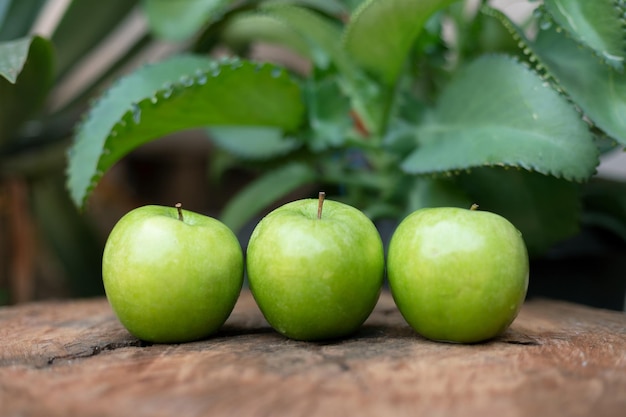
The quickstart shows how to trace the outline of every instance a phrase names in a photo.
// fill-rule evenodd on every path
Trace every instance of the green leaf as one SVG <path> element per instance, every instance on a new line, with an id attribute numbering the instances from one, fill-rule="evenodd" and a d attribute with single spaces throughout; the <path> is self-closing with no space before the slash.
<path id="1" fill-rule="evenodd" d="M 117 123 L 121 121 L 128 110 L 133 108 L 133 104 L 152 96 L 167 84 L 179 79 L 180 75 L 193 74 L 198 70 L 202 74 L 216 65 L 212 62 L 202 57 L 192 56 L 181 56 L 153 65 L 148 65 L 121 79 L 101 98 L 94 105 L 78 127 L 70 153 L 68 164 L 68 186 L 73 199 L 77 205 L 82 206 L 87 196 L 99 178 L 104 172 L 99 173 L 98 177 L 93 177 L 97 172 L 98 163 L 104 151 L 106 142 Z"/>
<path id="2" fill-rule="evenodd" d="M 238 60 L 216 61 L 206 58 L 191 56 L 180 56 L 160 63 L 145 67 L 124 78 L 104 95 L 89 112 L 84 122 L 78 127 L 73 147 L 70 152 L 68 175 L 68 187 L 75 203 L 81 207 L 92 190 L 104 173 L 125 155 L 140 145 L 173 132 L 192 128 L 225 125 L 271 126 L 291 131 L 299 127 L 303 117 L 303 104 L 299 87 L 281 68 L 271 65 L 262 65 Z"/>
<path id="3" fill-rule="evenodd" d="M 588 46 L 609 62 L 621 69 L 626 57 L 626 32 L 623 17 L 616 9 L 614 0 L 545 0 L 544 5 L 558 25 L 565 29 L 575 40 Z"/>
<path id="4" fill-rule="evenodd" d="M 110 0 L 104 1 L 82 0 L 72 0 L 51 37 L 57 56 L 57 67 L 58 77 L 62 76 L 74 65 L 112 32 L 115 27 L 128 15 L 139 0 Z"/>
<path id="5" fill-rule="evenodd" d="M 284 4 L 276 4 L 272 3 L 253 12 L 241 14 L 231 22 L 226 30 L 225 34 L 240 41 L 255 41 L 262 40 L 274 42 L 294 49 L 312 60 L 318 68 L 326 69 L 332 62 L 343 74 L 350 75 L 355 69 L 340 46 L 341 28 L 331 20 L 321 15 L 301 7 Z"/>
<path id="6" fill-rule="evenodd" d="M 227 39 L 233 42 L 267 41 L 287 47 L 308 58 L 313 62 L 317 70 L 326 71 L 334 67 L 340 75 L 332 82 L 337 82 L 344 94 L 350 98 L 352 106 L 359 114 L 370 131 L 378 131 L 382 123 L 381 119 L 383 103 L 382 94 L 377 85 L 367 78 L 348 56 L 341 45 L 342 29 L 331 20 L 304 8 L 282 4 L 269 4 L 256 11 L 241 14 L 230 22 L 224 33 Z"/>
<path id="7" fill-rule="evenodd" d="M 290 163 L 265 174 L 251 183 L 234 197 L 224 208 L 220 217 L 221 221 L 223 222 L 233 230 L 237 231 L 247 223 L 253 216 L 258 214 L 273 203 L 290 192 L 304 185 L 312 183 L 316 177 L 314 170 L 306 165 L 298 163 Z"/>
<path id="8" fill-rule="evenodd" d="M 203 26 L 207 24 L 210 20 L 223 12 L 227 5 L 233 3 L 232 0 L 143 0 L 143 5 L 150 27 L 156 35 L 164 39 L 172 41 L 179 41 L 184 40 L 192 36 Z"/>
<path id="9" fill-rule="evenodd" d="M 221 126 L 207 129 L 213 142 L 221 148 L 240 158 L 245 159 L 262 160 L 284 155 L 301 146 L 302 143 L 293 138 L 284 137 L 282 129 L 272 127 L 256 126 Z"/>
<path id="10" fill-rule="evenodd" d="M 354 70 L 352 64 L 347 58 L 339 43 L 341 36 L 341 27 L 320 15 L 301 7 L 284 5 L 280 6 L 267 7 L 264 12 L 278 19 L 285 24 L 287 24 L 299 34 L 307 43 L 309 47 L 309 55 L 318 68 L 327 68 L 330 62 L 334 63 L 343 74 L 350 75 Z"/>
<path id="11" fill-rule="evenodd" d="M 593 174 L 598 161 L 597 150 L 587 126 L 571 105 L 525 66 L 509 58 L 501 56 L 487 56 L 474 61 L 449 84 L 442 94 L 431 121 L 416 130 L 420 145 L 402 164 L 402 169 L 409 173 L 418 174 L 456 171 L 481 166 L 511 166 L 571 180 L 583 181 Z"/>
<path id="12" fill-rule="evenodd" d="M 6 16 L 12 3 L 11 1 L 6 1 L 1 3 L 0 4 L 0 27 L 2 27 L 4 23 L 5 19 Z"/>
<path id="13" fill-rule="evenodd" d="M 351 104 L 349 98 L 341 91 L 336 78 L 331 76 L 319 80 L 314 77 L 308 78 L 305 88 L 305 94 L 310 124 L 312 131 L 312 137 L 309 141 L 310 147 L 315 151 L 320 151 L 332 147 L 341 147 L 353 128 L 353 122 L 350 116 Z"/>
<path id="14" fill-rule="evenodd" d="M 411 47 L 421 32 L 427 20 L 432 14 L 454 2 L 455 0 L 366 0 L 353 13 L 346 29 L 344 39 L 344 46 L 354 60 L 367 70 L 378 76 L 387 84 L 394 84 L 405 62 Z"/>
<path id="15" fill-rule="evenodd" d="M 529 46 L 545 68 L 561 87 L 596 125 L 622 144 L 626 146 L 626 73 L 617 71 L 611 67 L 601 62 L 587 50 L 581 47 L 574 41 L 553 29 L 539 31 L 536 41 Z"/>
<path id="16" fill-rule="evenodd" d="M 580 206 L 579 184 L 522 170 L 495 168 L 480 168 L 454 178 L 457 182 L 479 207 L 479 209 L 499 214 L 511 221 L 521 232 L 531 255 L 541 254 L 553 245 L 577 233 L 579 224 Z"/>
<path id="17" fill-rule="evenodd" d="M 256 11 L 254 12 L 243 12 L 230 19 L 220 35 L 228 45 L 239 48 L 252 42 L 260 41 L 283 46 L 304 57 L 309 57 L 309 45 L 305 39 L 298 34 L 297 30 L 275 16 Z"/>
<path id="18" fill-rule="evenodd" d="M 12 40 L 26 36 L 31 32 L 32 26 L 40 11 L 47 0 L 3 0 L 0 4 L 0 41 Z"/>
<path id="19" fill-rule="evenodd" d="M 33 39 L 30 37 L 0 43 L 0 76 L 4 77 L 9 83 L 14 84 L 16 83 L 18 76 L 21 72 L 28 57 Z"/>
<path id="20" fill-rule="evenodd" d="M 0 147 L 8 142 L 19 127 L 43 102 L 52 83 L 54 64 L 52 46 L 50 42 L 43 38 L 36 36 L 0 43 L 0 109 Z"/>
<path id="21" fill-rule="evenodd" d="M 338 0 L 270 0 L 266 2 L 269 3 L 278 4 L 285 3 L 299 5 L 309 8 L 318 10 L 327 14 L 332 15 L 339 16 L 346 13 L 349 13 L 348 5 L 344 4 L 346 1 Z"/>
<path id="22" fill-rule="evenodd" d="M 428 207 L 453 207 L 470 208 L 474 202 L 453 180 L 447 179 L 423 177 L 416 177 L 414 185 L 408 192 L 408 200 L 407 215 L 416 210 Z"/>

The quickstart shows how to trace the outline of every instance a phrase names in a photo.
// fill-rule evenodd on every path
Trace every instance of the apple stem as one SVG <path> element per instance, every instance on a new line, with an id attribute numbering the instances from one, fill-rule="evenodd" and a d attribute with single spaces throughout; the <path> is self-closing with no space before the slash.
<path id="1" fill-rule="evenodd" d="M 318 203 L 317 218 L 321 220 L 322 214 L 323 205 L 325 197 L 325 192 L 321 191 L 320 190 L 318 197 Z"/>
<path id="2" fill-rule="evenodd" d="M 475 203 L 473 203 L 470 208 L 471 211 L 476 211 L 479 207 L 479 205 Z"/>
<path id="3" fill-rule="evenodd" d="M 175 204 L 176 209 L 177 207 L 178 214 L 178 218 L 180 221 L 184 221 L 182 210 L 182 203 L 179 202 Z"/>

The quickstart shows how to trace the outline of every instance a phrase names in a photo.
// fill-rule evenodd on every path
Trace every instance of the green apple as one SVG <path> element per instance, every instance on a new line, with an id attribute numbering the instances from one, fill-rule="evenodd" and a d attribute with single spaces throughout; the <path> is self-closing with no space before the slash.
<path id="1" fill-rule="evenodd" d="M 231 230 L 216 219 L 182 209 L 178 203 L 176 208 L 151 205 L 137 208 L 124 215 L 113 228 L 107 240 L 103 255 L 102 273 L 106 295 L 115 314 L 130 333 L 140 339 L 157 343 L 185 342 L 203 338 L 217 331 L 230 315 L 240 293 L 243 281 L 243 254 L 240 244 Z"/>
<path id="2" fill-rule="evenodd" d="M 252 233 L 247 250 L 247 273 L 251 291 L 262 313 L 273 328 L 289 338 L 308 341 L 344 337 L 356 331 L 371 313 L 379 297 L 384 273 L 384 253 L 381 238 L 374 224 L 358 209 L 336 201 L 325 201 L 322 213 L 323 193 L 320 193 L 320 200 L 307 199 L 291 202 L 276 209 L 261 220 Z"/>
<path id="3" fill-rule="evenodd" d="M 388 280 L 394 300 L 405 320 L 421 335 L 432 340 L 465 343 L 479 342 L 490 339 L 504 332 L 516 317 L 525 298 L 528 284 L 529 267 L 527 251 L 522 235 L 508 220 L 494 213 L 476 210 L 477 206 L 473 206 L 471 210 L 451 207 L 421 209 L 412 213 L 400 223 L 393 234 L 389 245 L 387 263 Z"/>

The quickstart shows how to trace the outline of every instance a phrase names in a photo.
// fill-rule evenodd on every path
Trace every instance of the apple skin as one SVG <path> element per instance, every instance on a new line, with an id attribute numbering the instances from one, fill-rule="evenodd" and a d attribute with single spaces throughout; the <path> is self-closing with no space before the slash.
<path id="1" fill-rule="evenodd" d="M 355 332 L 371 313 L 380 295 L 384 274 L 384 252 L 380 235 L 372 222 L 359 210 L 346 204 L 330 200 L 325 201 L 321 219 L 317 219 L 318 199 L 305 199 L 288 203 L 276 209 L 261 220 L 252 233 L 247 250 L 247 273 L 251 291 L 259 307 L 269 324 L 280 333 L 292 339 L 308 341 L 345 337 Z"/>
<path id="2" fill-rule="evenodd" d="M 447 207 L 419 209 L 404 219 L 393 233 L 388 249 L 387 268 L 389 285 L 396 305 L 407 322 L 421 335 L 432 340 L 462 343 L 473 343 L 488 340 L 504 332 L 517 316 L 525 298 L 528 285 L 529 267 L 527 249 L 521 233 L 505 218 L 490 212 Z"/>
<path id="3" fill-rule="evenodd" d="M 218 220 L 182 209 L 183 221 L 179 220 L 177 208 L 151 205 L 137 208 L 124 215 L 113 228 L 107 240 L 103 255 L 103 281 L 107 298 L 116 315 L 129 332 L 139 339 L 156 343 L 170 343 L 191 341 L 207 337 L 218 330 L 230 315 L 240 293 L 243 282 L 243 254 L 240 244 L 231 230 Z"/>

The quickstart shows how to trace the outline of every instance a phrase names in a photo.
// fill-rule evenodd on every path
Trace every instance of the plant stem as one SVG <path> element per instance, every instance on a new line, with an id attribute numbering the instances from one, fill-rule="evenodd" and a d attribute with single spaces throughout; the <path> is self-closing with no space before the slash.
<path id="1" fill-rule="evenodd" d="M 475 203 L 473 203 L 470 208 L 471 211 L 476 211 L 479 207 L 479 205 Z"/>
<path id="2" fill-rule="evenodd" d="M 179 202 L 175 204 L 176 209 L 177 207 L 178 214 L 178 218 L 180 221 L 184 221 L 184 219 L 182 211 L 182 203 Z"/>
<path id="3" fill-rule="evenodd" d="M 325 192 L 321 191 L 320 190 L 318 197 L 318 205 L 317 218 L 321 220 L 322 214 L 323 205 L 325 197 Z"/>

